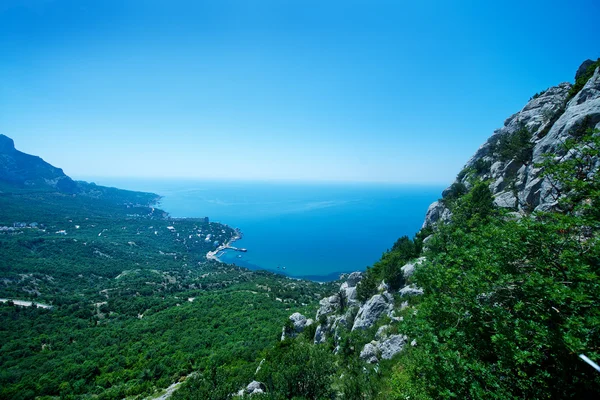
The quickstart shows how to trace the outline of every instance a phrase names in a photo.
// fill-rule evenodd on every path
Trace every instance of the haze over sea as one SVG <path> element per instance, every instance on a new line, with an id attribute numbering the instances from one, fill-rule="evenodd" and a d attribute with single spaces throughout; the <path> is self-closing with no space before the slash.
<path id="1" fill-rule="evenodd" d="M 389 184 L 317 183 L 282 183 L 217 181 L 154 180 L 108 178 L 95 178 L 97 184 L 114 186 L 125 189 L 155 192 L 163 197 L 160 206 L 174 217 L 209 217 L 211 222 L 219 222 L 241 229 L 244 237 L 233 246 L 249 249 L 247 253 L 226 251 L 220 260 L 252 269 L 265 269 L 297 277 L 306 277 L 317 280 L 337 279 L 339 273 L 365 269 L 379 259 L 382 253 L 391 247 L 398 238 L 404 235 L 411 237 L 421 228 L 428 205 L 440 197 L 443 187 Z"/>

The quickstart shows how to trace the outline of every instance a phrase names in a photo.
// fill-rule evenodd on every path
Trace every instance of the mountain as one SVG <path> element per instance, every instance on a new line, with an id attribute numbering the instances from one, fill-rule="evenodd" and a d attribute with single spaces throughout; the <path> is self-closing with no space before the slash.
<path id="1" fill-rule="evenodd" d="M 564 83 L 537 94 L 482 145 L 438 201 L 429 208 L 423 228 L 413 238 L 401 237 L 372 267 L 342 277 L 339 281 L 320 284 L 219 263 L 206 256 L 237 237 L 235 229 L 203 219 L 175 219 L 149 206 L 157 196 L 69 181 L 62 171 L 37 158 L 16 151 L 11 140 L 3 136 L 0 149 L 3 169 L 0 215 L 0 399 L 98 398 L 225 399 L 239 398 L 284 399 L 549 399 L 597 399 L 600 394 L 600 375 L 586 360 L 600 361 L 600 143 L 600 61 L 587 61 L 578 69 L 574 84 Z"/>
<path id="2" fill-rule="evenodd" d="M 411 239 L 403 237 L 371 267 L 344 277 L 338 289 L 320 300 L 320 306 L 314 315 L 291 314 L 283 328 L 280 346 L 271 351 L 250 384 L 239 394 L 272 393 L 274 398 L 318 398 L 371 399 L 544 399 L 596 399 L 600 394 L 600 375 L 583 357 L 600 362 L 600 179 L 600 61 L 586 60 L 577 71 L 574 84 L 563 83 L 534 95 L 522 110 L 508 118 L 477 151 L 438 201 L 429 206 L 422 229 Z M 294 359 L 309 354 L 322 360 L 319 368 L 305 359 L 306 375 L 319 376 L 314 387 L 287 387 L 277 382 L 307 379 L 295 370 Z M 320 354 L 318 349 L 328 349 L 333 355 Z M 306 342 L 313 343 L 313 349 L 306 349 Z"/>
<path id="3" fill-rule="evenodd" d="M 132 191 L 102 186 L 82 181 L 74 181 L 60 169 L 46 162 L 40 157 L 24 153 L 16 149 L 13 139 L 0 134 L 0 223 L 10 224 L 23 219 L 41 219 L 38 215 L 51 216 L 59 219 L 70 214 L 74 215 L 84 213 L 96 216 L 102 215 L 110 217 L 129 214 L 164 215 L 161 210 L 153 208 L 160 200 L 158 194 Z"/>
<path id="4" fill-rule="evenodd" d="M 62 169 L 54 167 L 39 157 L 30 155 L 19 151 L 15 149 L 14 141 L 5 135 L 0 134 L 0 182 L 22 188 L 53 189 L 66 193 L 75 193 L 78 189 L 77 185 L 72 179 L 65 175 Z"/>
<path id="5" fill-rule="evenodd" d="M 104 187 L 71 179 L 59 169 L 34 156 L 16 150 L 13 141 L 0 135 L 0 399 L 143 399 L 170 386 L 169 393 L 188 377 L 191 382 L 194 376 L 218 376 L 219 386 L 211 388 L 211 396 L 226 397 L 253 374 L 265 351 L 276 343 L 280 334 L 280 324 L 291 308 L 304 313 L 315 308 L 318 299 L 333 289 L 333 284 L 298 280 L 262 271 L 253 271 L 216 261 L 212 255 L 221 247 L 234 241 L 240 234 L 235 229 L 203 218 L 173 218 L 154 206 L 161 197 L 155 194 Z M 195 398 L 211 398 L 200 394 Z"/>
<path id="6" fill-rule="evenodd" d="M 458 175 L 455 183 L 443 192 L 443 198 L 455 196 L 456 191 L 470 188 L 470 182 L 478 179 L 491 182 L 489 186 L 497 206 L 514 210 L 523 214 L 533 211 L 546 211 L 552 209 L 557 203 L 557 193 L 549 178 L 541 176 L 543 169 L 539 167 L 545 154 L 551 153 L 564 156 L 561 146 L 565 141 L 578 137 L 589 128 L 600 127 L 600 74 L 598 70 L 599 61 L 586 60 L 577 71 L 574 84 L 565 82 L 534 95 L 522 110 L 507 118 L 503 127 L 495 131 L 491 137 L 480 147 Z M 424 226 L 433 224 L 440 219 L 448 219 L 449 211 L 442 200 L 432 204 L 428 210 Z"/>

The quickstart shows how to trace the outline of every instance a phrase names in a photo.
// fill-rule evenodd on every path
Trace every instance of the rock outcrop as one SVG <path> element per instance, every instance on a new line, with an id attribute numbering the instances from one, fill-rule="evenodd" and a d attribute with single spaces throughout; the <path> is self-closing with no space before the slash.
<path id="1" fill-rule="evenodd" d="M 374 340 L 364 346 L 360 354 L 360 358 L 365 361 L 372 364 L 379 362 L 379 358 L 388 360 L 393 358 L 394 356 L 402 351 L 406 345 L 408 338 L 404 335 L 396 334 L 385 337 L 380 340 Z"/>
<path id="2" fill-rule="evenodd" d="M 381 359 L 390 359 L 397 354 L 402 351 L 407 342 L 407 336 L 403 335 L 392 335 L 380 343 L 378 347 L 381 352 Z"/>
<path id="3" fill-rule="evenodd" d="M 399 290 L 399 294 L 403 297 L 405 297 L 418 296 L 423 294 L 423 289 L 417 287 L 413 285 L 408 285 Z"/>
<path id="4" fill-rule="evenodd" d="M 257 395 L 258 394 L 262 394 L 266 392 L 266 386 L 261 382 L 256 381 L 252 381 L 245 389 L 241 389 L 237 394 L 233 394 L 233 396 L 237 396 L 241 397 Z"/>
<path id="5" fill-rule="evenodd" d="M 283 340 L 287 337 L 295 337 L 302 332 L 303 332 L 306 327 L 312 325 L 314 320 L 308 319 L 303 315 L 297 312 L 292 314 L 289 318 L 290 324 L 283 327 L 282 330 L 281 340 Z"/>
<path id="6" fill-rule="evenodd" d="M 408 280 L 414 274 L 415 268 L 423 263 L 426 259 L 425 257 L 421 257 L 416 260 L 408 263 L 401 267 L 405 280 Z"/>
<path id="7" fill-rule="evenodd" d="M 360 358 L 364 360 L 369 363 L 373 364 L 379 362 L 378 358 L 380 354 L 380 351 L 376 344 L 378 343 L 376 342 L 370 342 L 372 343 L 367 343 L 363 348 L 360 354 Z"/>
<path id="8" fill-rule="evenodd" d="M 562 143 L 568 138 L 579 133 L 587 128 L 600 128 L 600 67 L 597 67 L 591 77 L 580 91 L 574 97 L 572 91 L 573 86 L 569 83 L 562 83 L 535 96 L 527 103 L 523 109 L 506 120 L 503 127 L 495 131 L 491 137 L 481 146 L 467 163 L 455 182 L 469 187 L 471 179 L 475 177 L 490 181 L 490 189 L 494 196 L 496 205 L 523 213 L 538 210 L 549 210 L 556 205 L 557 195 L 549 181 L 541 175 L 541 169 L 535 165 L 542 161 L 545 153 L 560 153 Z M 531 136 L 530 142 L 532 149 L 528 159 L 502 157 L 498 147 L 502 139 L 514 134 L 525 128 Z M 451 216 L 443 201 L 436 201 L 429 207 L 423 227 L 433 225 L 439 221 L 448 220 Z M 583 75 L 590 67 L 596 64 L 588 60 L 582 64 L 577 73 L 577 78 Z M 446 196 L 451 190 L 445 190 Z"/>
<path id="9" fill-rule="evenodd" d="M 371 328 L 382 315 L 390 313 L 393 309 L 393 297 L 386 293 L 379 295 L 375 295 L 368 300 L 359 310 L 351 330 Z"/>

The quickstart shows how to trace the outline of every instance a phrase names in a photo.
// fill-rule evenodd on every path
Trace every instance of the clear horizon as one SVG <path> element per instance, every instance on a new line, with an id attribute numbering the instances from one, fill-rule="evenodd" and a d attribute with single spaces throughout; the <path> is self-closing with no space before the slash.
<path id="1" fill-rule="evenodd" d="M 114 176 L 123 178 L 414 184 L 448 185 L 479 146 L 535 93 L 573 78 L 581 61 L 600 57 L 596 36 L 581 18 L 600 14 L 600 3 L 589 1 L 561 2 L 557 1 L 505 2 L 498 4 L 438 1 L 414 4 L 385 1 L 279 2 L 140 1 L 9 0 L 0 4 L 0 72 L 4 78 L 0 90 L 0 132 L 14 139 L 17 149 L 43 158 L 74 178 Z M 561 23 L 553 30 L 552 21 Z"/>

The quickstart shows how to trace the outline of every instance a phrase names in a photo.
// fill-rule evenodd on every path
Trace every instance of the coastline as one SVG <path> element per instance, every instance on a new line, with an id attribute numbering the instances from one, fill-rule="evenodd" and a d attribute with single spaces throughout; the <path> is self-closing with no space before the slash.
<path id="1" fill-rule="evenodd" d="M 235 236 L 228 241 L 228 242 L 217 247 L 215 250 L 207 252 L 206 256 L 207 260 L 211 261 L 216 261 L 220 263 L 224 263 L 219 257 L 219 253 L 225 250 L 246 251 L 232 246 L 232 243 L 242 238 L 242 233 L 238 228 L 234 228 Z M 224 224 L 220 225 L 228 226 Z"/>
<path id="2" fill-rule="evenodd" d="M 325 275 L 303 275 L 297 276 L 291 275 L 283 271 L 278 271 L 255 266 L 257 271 L 263 271 L 283 276 L 291 279 L 306 280 L 321 283 L 339 280 L 341 275 L 350 273 L 354 271 L 341 271 L 335 272 Z M 230 264 L 218 258 L 223 255 L 226 250 L 241 251 L 245 251 L 245 249 L 240 249 L 231 245 L 235 242 L 241 239 L 243 235 L 241 231 L 237 228 L 234 228 L 235 234 L 228 242 L 218 246 L 215 250 L 207 252 L 206 257 L 208 261 L 215 261 L 224 264 Z M 254 270 L 253 268 L 243 267 L 241 268 L 247 268 L 250 270 Z"/>

